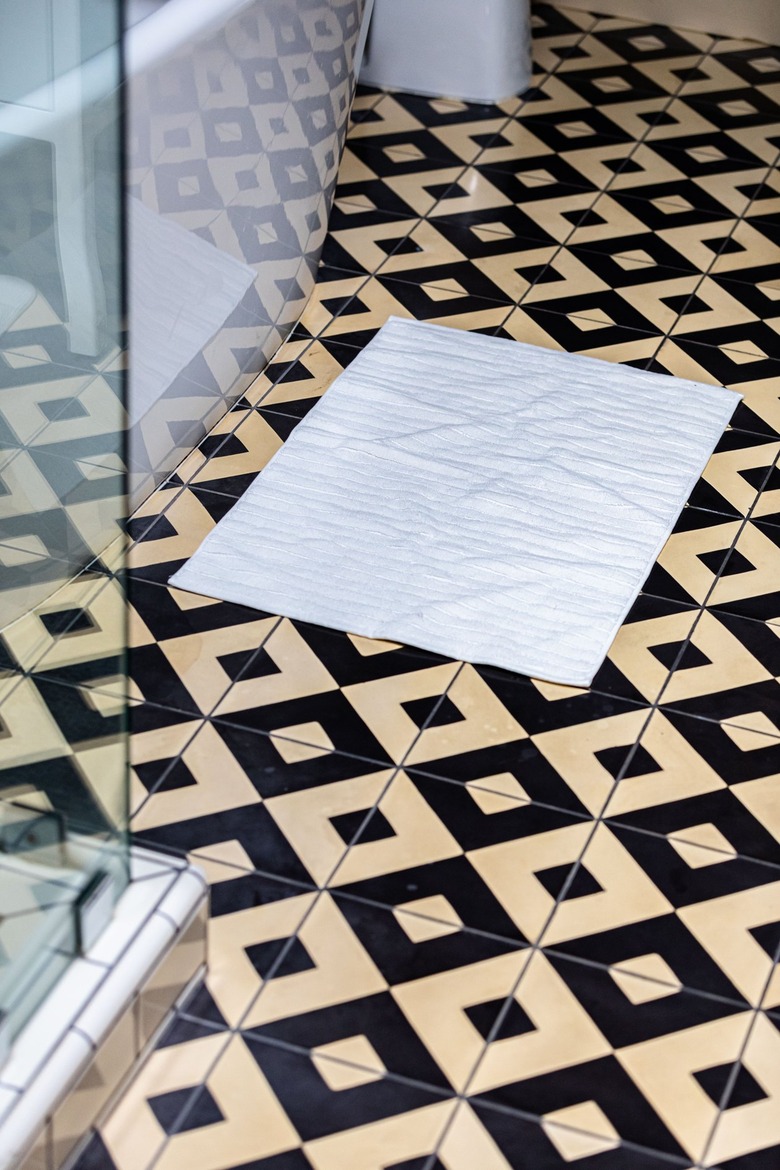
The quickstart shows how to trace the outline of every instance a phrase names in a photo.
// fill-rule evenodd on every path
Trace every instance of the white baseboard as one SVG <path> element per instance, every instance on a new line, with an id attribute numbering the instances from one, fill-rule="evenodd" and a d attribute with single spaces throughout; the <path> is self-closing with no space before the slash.
<path id="1" fill-rule="evenodd" d="M 693 29 L 723 36 L 754 40 L 775 45 L 780 44 L 780 2 L 776 0 L 743 0 L 742 4 L 730 0 L 552 0 L 556 7 L 567 7 L 682 28 Z"/>

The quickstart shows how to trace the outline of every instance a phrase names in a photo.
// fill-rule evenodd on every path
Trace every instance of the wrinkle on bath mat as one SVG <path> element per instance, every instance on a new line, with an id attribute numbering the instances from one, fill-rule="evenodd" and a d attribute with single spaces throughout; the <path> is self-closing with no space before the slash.
<path id="1" fill-rule="evenodd" d="M 171 583 L 180 588 L 361 635 L 404 643 L 446 655 L 580 687 L 590 683 L 740 398 L 733 391 L 483 335 L 392 318 L 340 376 Z"/>

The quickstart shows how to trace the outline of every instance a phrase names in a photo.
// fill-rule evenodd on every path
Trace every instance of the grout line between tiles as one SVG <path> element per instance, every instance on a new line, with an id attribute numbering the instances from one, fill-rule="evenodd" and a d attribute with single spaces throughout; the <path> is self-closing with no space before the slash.
<path id="1" fill-rule="evenodd" d="M 662 704 L 664 694 L 690 643 L 703 614 L 709 612 L 708 603 L 724 572 L 733 552 L 743 533 L 751 521 L 753 512 L 757 505 L 761 495 L 760 489 L 753 502 L 740 522 L 739 527 L 707 592 L 700 606 L 695 621 L 676 658 L 658 697 L 653 705 L 656 707 Z M 768 482 L 771 468 L 764 482 Z"/>
<path id="2" fill-rule="evenodd" d="M 725 1085 L 719 1102 L 717 1114 L 713 1121 L 700 1158 L 700 1164 L 708 1165 L 708 1154 L 714 1140 L 716 1132 L 728 1108 L 730 1099 L 743 1064 L 743 1060 L 759 1017 L 762 1013 L 760 1007 L 752 1011 L 752 1017 L 738 1054 Z M 763 1000 L 775 971 L 773 967 L 769 972 L 759 1003 Z"/>
<path id="3" fill-rule="evenodd" d="M 378 795 L 371 808 L 367 810 L 362 822 L 331 871 L 322 883 L 312 904 L 297 926 L 294 932 L 286 942 L 270 969 L 261 987 L 246 1007 L 240 1018 L 238 1026 L 242 1024 L 267 985 L 283 962 L 298 936 L 302 928 L 313 912 L 335 876 L 350 850 L 359 841 L 360 835 L 383 798 L 403 768 L 404 763 L 435 715 L 445 697 L 463 669 L 461 662 L 447 687 L 408 747 L 399 763 L 391 767 L 391 774 Z"/>

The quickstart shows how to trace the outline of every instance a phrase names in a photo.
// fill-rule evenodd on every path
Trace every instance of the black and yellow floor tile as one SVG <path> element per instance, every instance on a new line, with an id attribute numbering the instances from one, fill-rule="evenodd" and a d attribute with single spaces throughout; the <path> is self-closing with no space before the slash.
<path id="1" fill-rule="evenodd" d="M 717 721 L 682 714 L 675 703 L 654 711 L 642 734 L 629 765 L 629 771 L 614 790 L 605 809 L 606 818 L 669 838 L 674 837 L 721 852 L 724 863 L 736 854 L 777 865 L 780 861 L 780 821 L 770 805 L 780 753 L 780 738 L 771 719 L 759 711 Z"/>
<path id="2" fill-rule="evenodd" d="M 211 969 L 80 1162 L 82 1170 L 541 1170 L 579 1164 L 593 1170 L 770 1170 L 778 1156 L 780 821 L 776 783 L 780 767 L 780 368 L 775 341 L 780 280 L 779 191 L 771 170 L 780 146 L 776 48 L 534 4 L 534 82 L 529 93 L 494 106 L 360 89 L 316 292 L 298 325 L 261 376 L 131 522 L 128 579 L 133 645 L 129 673 L 115 646 L 117 581 L 87 582 L 7 637 L 0 663 L 35 672 L 2 691 L 0 752 L 24 734 L 51 758 L 51 798 L 77 775 L 86 809 L 100 802 L 100 755 L 115 741 L 121 694 L 132 698 L 132 826 L 139 842 L 193 859 L 211 882 Z M 743 398 L 590 689 L 560 687 L 187 594 L 167 582 L 290 435 L 295 426 L 391 315 L 425 320 L 731 387 Z"/>

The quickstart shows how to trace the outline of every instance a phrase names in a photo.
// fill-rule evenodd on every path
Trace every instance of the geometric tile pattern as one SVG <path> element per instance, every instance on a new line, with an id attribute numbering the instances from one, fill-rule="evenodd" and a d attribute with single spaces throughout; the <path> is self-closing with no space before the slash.
<path id="1" fill-rule="evenodd" d="M 129 677 L 71 637 L 37 655 L 47 686 L 134 696 L 133 826 L 140 841 L 192 857 L 212 882 L 211 969 L 120 1106 L 95 1137 L 78 1170 L 343 1170 L 504 1170 L 581 1166 L 619 1170 L 707 1167 L 742 1170 L 775 1166 L 780 1146 L 780 803 L 780 493 L 780 367 L 776 346 L 780 279 L 777 181 L 771 169 L 780 146 L 780 55 L 776 48 L 534 5 L 535 84 L 526 96 L 490 106 L 363 89 L 350 129 L 316 291 L 292 335 L 258 379 L 134 520 L 129 576 L 133 640 Z M 167 581 L 391 313 L 726 385 L 744 397 L 590 689 L 566 688 L 169 589 Z M 8 654 L 38 653 L 32 632 L 8 644 Z"/>

